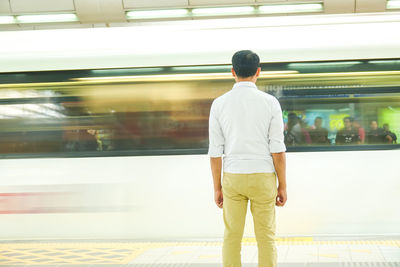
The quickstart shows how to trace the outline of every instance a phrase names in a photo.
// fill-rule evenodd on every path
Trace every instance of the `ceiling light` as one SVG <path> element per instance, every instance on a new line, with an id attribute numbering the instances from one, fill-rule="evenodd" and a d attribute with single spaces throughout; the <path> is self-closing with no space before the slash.
<path id="1" fill-rule="evenodd" d="M 269 14 L 282 13 L 296 13 L 315 12 L 319 12 L 323 11 L 323 5 L 320 3 L 315 3 L 311 4 L 294 4 L 274 5 L 267 5 L 259 6 L 258 11 L 259 9 L 259 13 Z"/>
<path id="2" fill-rule="evenodd" d="M 232 66 L 228 66 L 222 65 L 224 66 L 218 65 L 214 65 L 216 66 L 184 66 L 172 67 L 171 70 L 174 71 L 204 71 L 221 70 L 225 70 L 229 72 L 231 71 Z"/>
<path id="3" fill-rule="evenodd" d="M 371 60 L 369 61 L 368 62 L 368 63 L 377 64 L 387 64 L 385 65 L 392 64 L 390 65 L 395 64 L 400 64 L 400 60 Z"/>
<path id="4" fill-rule="evenodd" d="M 15 23 L 15 20 L 13 16 L 0 16 L 0 24 L 11 24 Z"/>
<path id="5" fill-rule="evenodd" d="M 165 10 L 146 10 L 134 11 L 130 11 L 126 14 L 128 19 L 137 19 L 156 18 L 165 18 L 182 17 L 186 16 L 188 14 L 188 10 L 186 9 L 169 9 Z"/>
<path id="6" fill-rule="evenodd" d="M 341 61 L 343 62 L 337 61 L 339 62 L 323 62 L 299 63 L 289 63 L 288 66 L 290 68 L 309 68 L 328 67 L 336 67 L 351 66 L 359 64 L 360 64 L 364 63 L 360 61 Z"/>
<path id="7" fill-rule="evenodd" d="M 147 73 L 162 72 L 163 70 L 163 68 L 157 67 L 149 67 L 147 68 L 141 68 L 123 69 L 107 69 L 91 70 L 90 72 L 97 74 L 120 74 L 121 72 L 126 73 L 126 72 L 131 73 Z"/>
<path id="8" fill-rule="evenodd" d="M 255 10 L 255 8 L 251 6 L 239 6 L 237 7 L 230 7 L 210 8 L 196 8 L 192 10 L 192 14 L 195 15 L 206 15 L 204 16 L 211 15 L 230 15 L 234 14 L 237 15 L 253 13 Z"/>
<path id="9" fill-rule="evenodd" d="M 45 15 L 21 15 L 17 16 L 17 22 L 20 23 L 42 23 L 61 22 L 67 22 L 78 21 L 77 15 L 73 14 L 47 14 Z"/>
<path id="10" fill-rule="evenodd" d="M 387 9 L 400 9 L 400 1 L 398 0 L 388 0 L 387 3 Z"/>
<path id="11" fill-rule="evenodd" d="M 195 73 L 187 74 L 177 74 L 155 75 L 150 75 L 142 76 L 138 75 L 132 76 L 120 76 L 98 77 L 92 77 L 74 78 L 70 80 L 83 81 L 101 82 L 99 83 L 107 82 L 150 82 L 173 81 L 184 81 L 207 80 L 229 80 L 234 78 L 230 72 L 226 72 L 224 73 L 203 73 L 199 74 Z M 300 72 L 293 70 L 287 71 L 261 71 L 259 78 L 281 77 L 281 75 L 296 74 Z"/>

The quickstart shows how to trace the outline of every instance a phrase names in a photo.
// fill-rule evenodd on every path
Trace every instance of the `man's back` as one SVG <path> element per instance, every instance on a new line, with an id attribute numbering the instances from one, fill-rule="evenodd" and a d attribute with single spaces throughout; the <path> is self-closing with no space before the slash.
<path id="1" fill-rule="evenodd" d="M 283 141 L 283 126 L 282 115 L 279 103 L 274 97 L 257 89 L 256 85 L 251 82 L 238 82 L 233 87 L 233 89 L 214 100 L 211 110 L 212 115 L 220 127 L 224 141 L 224 171 L 234 173 L 245 173 L 274 172 L 274 167 L 270 153 L 285 151 L 285 147 Z"/>
<path id="2" fill-rule="evenodd" d="M 275 237 L 275 205 L 283 206 L 287 200 L 286 187 L 286 163 L 282 113 L 279 103 L 276 98 L 257 89 L 255 83 L 261 71 L 260 62 L 258 55 L 249 50 L 243 50 L 235 53 L 232 58 L 232 73 L 236 82 L 232 90 L 214 100 L 211 106 L 209 121 L 209 153 L 214 189 L 214 199 L 217 206 L 223 209 L 223 216 L 225 227 L 222 253 L 223 267 L 241 267 L 241 241 L 243 234 L 248 203 L 249 200 L 253 216 L 255 233 L 258 246 L 258 258 L 259 266 L 276 267 L 277 253 L 274 241 Z M 223 170 L 223 185 L 221 181 L 221 174 Z M 279 184 L 278 189 L 276 178 L 278 176 Z"/>

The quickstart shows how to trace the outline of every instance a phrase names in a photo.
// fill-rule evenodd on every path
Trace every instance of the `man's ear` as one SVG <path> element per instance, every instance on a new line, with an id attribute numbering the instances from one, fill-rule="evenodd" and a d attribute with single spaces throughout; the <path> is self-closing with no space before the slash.
<path id="1" fill-rule="evenodd" d="M 236 74 L 233 67 L 231 70 L 233 77 L 236 77 Z"/>
<path id="2" fill-rule="evenodd" d="M 261 67 L 258 67 L 256 74 L 256 77 L 259 77 L 261 71 Z"/>

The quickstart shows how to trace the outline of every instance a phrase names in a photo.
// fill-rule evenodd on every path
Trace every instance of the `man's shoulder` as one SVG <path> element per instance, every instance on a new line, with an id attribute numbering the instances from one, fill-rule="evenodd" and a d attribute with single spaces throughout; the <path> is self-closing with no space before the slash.
<path id="1" fill-rule="evenodd" d="M 261 98 L 268 102 L 270 104 L 274 104 L 279 103 L 278 99 L 274 96 L 264 91 L 257 89 L 256 92 L 259 96 Z M 230 90 L 219 96 L 213 100 L 213 105 L 215 106 L 220 105 L 225 102 L 228 101 L 231 95 L 233 96 L 232 94 L 232 90 Z"/>
<path id="2" fill-rule="evenodd" d="M 260 96 L 267 100 L 270 103 L 279 103 L 278 99 L 274 96 L 270 94 L 269 93 L 264 91 L 258 90 Z"/>
<path id="3" fill-rule="evenodd" d="M 221 107 L 225 101 L 226 100 L 224 100 L 229 92 L 229 91 L 225 93 L 224 94 L 217 97 L 212 101 L 210 109 L 210 113 L 216 114 L 220 111 L 222 107 Z"/>
<path id="4" fill-rule="evenodd" d="M 231 91 L 227 91 L 229 92 L 226 92 L 223 94 L 217 97 L 213 100 L 213 105 L 218 105 L 225 101 L 228 96 L 230 95 Z"/>

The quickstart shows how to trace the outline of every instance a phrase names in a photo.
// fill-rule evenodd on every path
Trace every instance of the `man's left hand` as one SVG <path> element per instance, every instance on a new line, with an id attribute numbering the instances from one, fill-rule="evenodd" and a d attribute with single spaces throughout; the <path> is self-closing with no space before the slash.
<path id="1" fill-rule="evenodd" d="M 216 192 L 215 190 L 214 196 L 216 205 L 220 208 L 223 208 L 223 197 L 222 190 L 217 190 Z"/>

